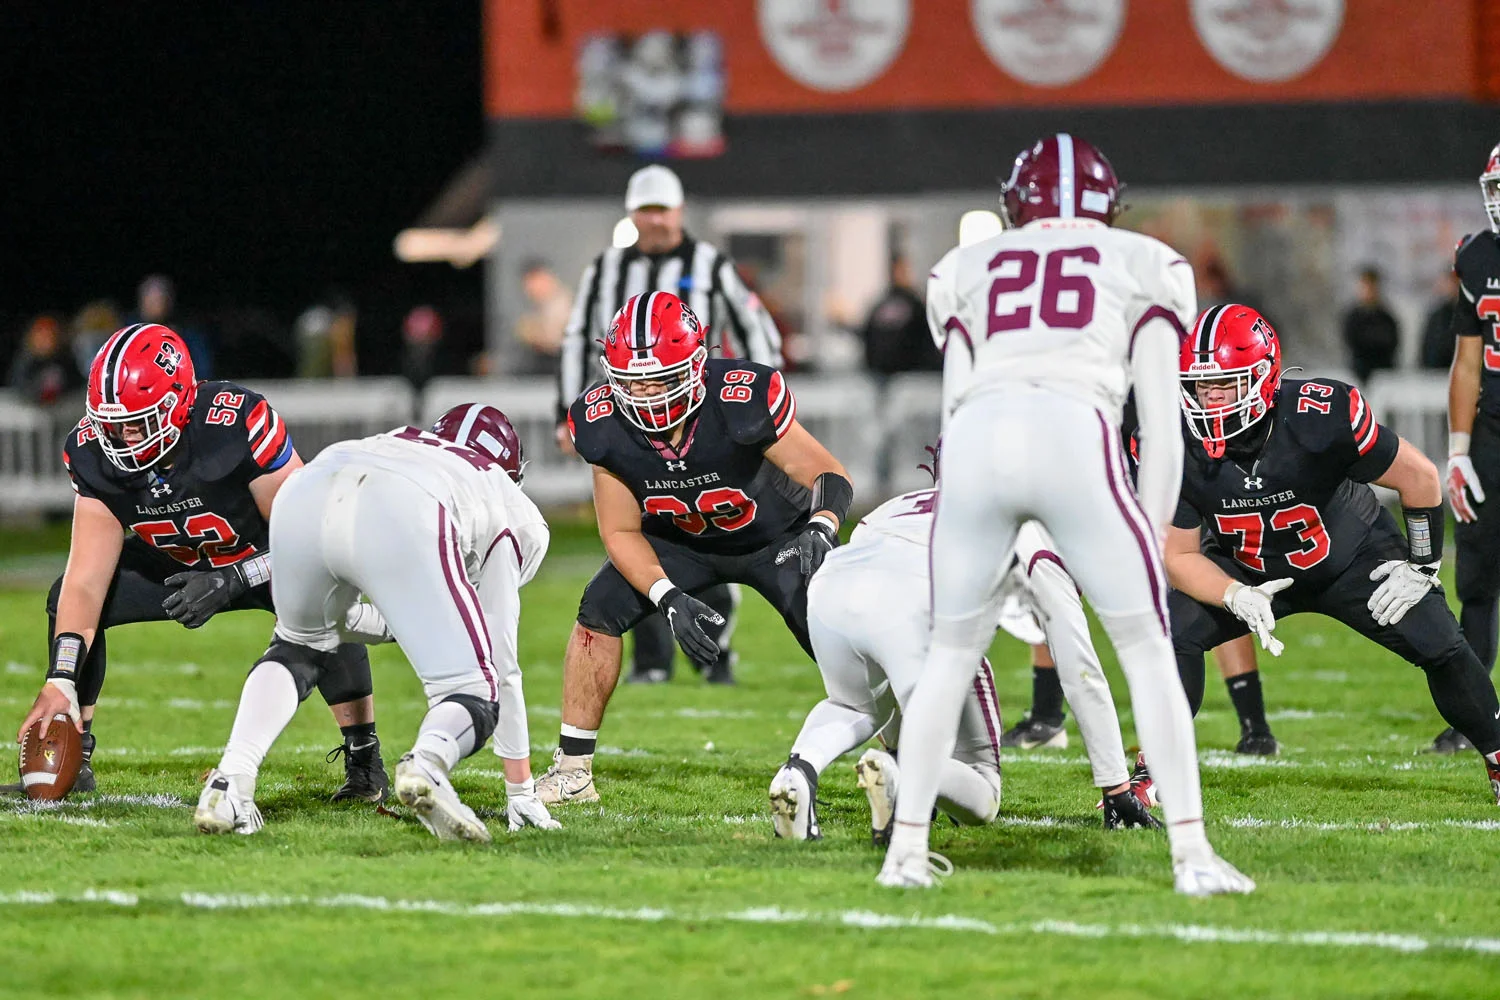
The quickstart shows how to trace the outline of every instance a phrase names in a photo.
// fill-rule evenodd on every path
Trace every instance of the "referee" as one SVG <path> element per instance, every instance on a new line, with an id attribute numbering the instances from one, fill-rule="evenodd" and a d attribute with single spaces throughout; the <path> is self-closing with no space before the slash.
<path id="1" fill-rule="evenodd" d="M 628 183 L 624 204 L 639 235 L 633 247 L 605 249 L 583 273 L 561 348 L 556 438 L 562 451 L 574 453 L 565 421 L 571 402 L 600 376 L 595 347 L 602 340 L 614 315 L 629 297 L 651 291 L 667 291 L 684 300 L 705 326 L 710 350 L 777 368 L 783 365 L 780 334 L 769 314 L 741 280 L 730 257 L 711 244 L 694 239 L 683 230 L 684 191 L 677 175 L 665 166 L 651 165 L 634 172 Z M 658 683 L 670 679 L 676 645 L 664 618 L 652 615 L 636 626 L 631 683 Z M 699 597 L 725 617 L 726 624 L 714 638 L 723 652 L 716 663 L 706 667 L 706 679 L 716 683 L 733 683 L 731 639 L 738 594 L 728 585 L 704 591 Z"/>

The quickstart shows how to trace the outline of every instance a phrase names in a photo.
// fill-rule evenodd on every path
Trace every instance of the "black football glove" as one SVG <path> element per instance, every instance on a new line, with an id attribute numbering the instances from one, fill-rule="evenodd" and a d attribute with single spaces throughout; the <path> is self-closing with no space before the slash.
<path id="1" fill-rule="evenodd" d="M 725 624 L 725 618 L 711 607 L 689 595 L 679 588 L 674 587 L 661 598 L 659 607 L 679 645 L 690 659 L 700 665 L 712 665 L 721 653 L 717 643 L 704 629 L 700 622 L 706 622 L 712 626 L 721 627 Z"/>
<path id="2" fill-rule="evenodd" d="M 805 579 L 809 579 L 821 565 L 827 554 L 838 545 L 837 532 L 822 518 L 813 518 L 799 535 L 798 540 L 800 571 Z"/>
<path id="3" fill-rule="evenodd" d="M 167 615 L 188 628 L 198 628 L 248 590 L 249 585 L 239 565 L 235 564 L 219 569 L 179 573 L 169 577 L 163 582 L 174 591 L 163 601 L 163 609 Z"/>

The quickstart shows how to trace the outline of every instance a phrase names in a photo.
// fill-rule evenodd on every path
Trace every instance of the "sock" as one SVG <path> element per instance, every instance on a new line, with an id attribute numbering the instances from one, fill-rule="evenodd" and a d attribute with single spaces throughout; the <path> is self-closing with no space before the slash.
<path id="1" fill-rule="evenodd" d="M 802 757 L 820 774 L 838 757 L 864 743 L 874 735 L 876 723 L 869 715 L 825 699 L 810 711 L 791 749 L 791 753 Z"/>
<path id="2" fill-rule="evenodd" d="M 589 756 L 595 753 L 597 741 L 597 730 L 586 730 L 563 723 L 560 728 L 560 746 L 565 756 Z"/>
<path id="3" fill-rule="evenodd" d="M 377 741 L 376 726 L 374 722 L 360 723 L 340 727 L 345 743 L 351 750 L 364 749 L 371 743 Z"/>
<path id="4" fill-rule="evenodd" d="M 1033 666 L 1033 694 L 1030 715 L 1031 719 L 1055 726 L 1060 726 L 1064 718 L 1064 700 L 1062 688 L 1056 668 L 1046 668 Z"/>
<path id="5" fill-rule="evenodd" d="M 82 719 L 82 726 L 85 733 L 91 732 L 93 720 L 92 718 Z"/>
<path id="6" fill-rule="evenodd" d="M 462 705 L 452 702 L 440 702 L 427 711 L 412 751 L 425 753 L 443 762 L 445 769 L 451 771 L 459 761 L 472 754 L 477 748 L 473 721 L 469 713 Z"/>
<path id="7" fill-rule="evenodd" d="M 299 704 L 296 684 L 291 674 L 281 663 L 266 660 L 257 665 L 247 677 L 228 743 L 218 768 L 225 773 L 255 777 L 272 744 L 292 719 Z"/>
<path id="8" fill-rule="evenodd" d="M 1446 722 L 1466 738 L 1484 755 L 1500 749 L 1500 704 L 1488 674 L 1466 643 L 1460 643 L 1457 651 L 1442 662 L 1424 667 L 1433 703 Z"/>
<path id="9" fill-rule="evenodd" d="M 944 762 L 940 775 L 937 801 L 940 808 L 962 825 L 983 825 L 992 822 L 997 815 L 1000 802 L 998 773 L 992 771 L 993 779 L 989 779 L 977 769 L 954 759 Z"/>
<path id="10" fill-rule="evenodd" d="M 1226 685 L 1238 716 L 1242 733 L 1269 734 L 1269 725 L 1266 718 L 1262 689 L 1258 669 L 1226 679 Z"/>

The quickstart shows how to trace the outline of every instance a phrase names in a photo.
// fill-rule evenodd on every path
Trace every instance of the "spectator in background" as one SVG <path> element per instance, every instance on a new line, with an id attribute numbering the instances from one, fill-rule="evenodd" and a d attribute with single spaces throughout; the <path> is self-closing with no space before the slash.
<path id="1" fill-rule="evenodd" d="M 330 292 L 323 301 L 310 307 L 299 316 L 295 325 L 297 345 L 297 375 L 304 378 L 351 377 L 357 374 L 355 343 L 357 312 L 352 300 L 338 292 Z"/>
<path id="2" fill-rule="evenodd" d="M 1455 335 L 1451 329 L 1455 312 L 1459 306 L 1460 284 L 1455 272 L 1448 269 L 1439 280 L 1437 290 L 1438 300 L 1426 317 L 1421 346 L 1421 366 L 1426 369 L 1446 370 L 1450 367 L 1455 350 Z"/>
<path id="3" fill-rule="evenodd" d="M 522 290 L 528 304 L 526 310 L 517 318 L 515 332 L 517 344 L 521 349 L 517 351 L 512 371 L 506 374 L 556 374 L 565 329 L 572 311 L 573 293 L 546 261 L 534 258 L 524 262 L 522 270 Z"/>
<path id="4" fill-rule="evenodd" d="M 937 371 L 942 369 L 942 357 L 928 328 L 924 302 L 914 289 L 910 266 L 903 256 L 894 256 L 889 265 L 889 288 L 869 313 L 861 332 L 865 347 L 865 364 L 870 373 L 883 377 L 912 371 Z"/>
<path id="5" fill-rule="evenodd" d="M 72 325 L 72 353 L 77 369 L 84 374 L 88 371 L 95 356 L 109 337 L 122 326 L 118 309 L 114 303 L 108 300 L 96 300 L 85 305 L 74 317 Z"/>
<path id="6" fill-rule="evenodd" d="M 1365 383 L 1374 371 L 1394 369 L 1400 341 L 1399 328 L 1395 318 L 1383 302 L 1381 291 L 1381 275 L 1375 267 L 1367 266 L 1360 272 L 1356 303 L 1345 313 L 1343 321 L 1343 337 L 1349 352 L 1350 363 L 1357 381 Z"/>
<path id="7" fill-rule="evenodd" d="M 1226 262 L 1218 251 L 1210 252 L 1196 271 L 1200 314 L 1218 305 L 1237 304 L 1248 306 L 1261 314 L 1274 329 L 1279 329 L 1270 315 L 1262 306 L 1260 296 L 1252 290 L 1239 286 Z"/>
<path id="8" fill-rule="evenodd" d="M 412 384 L 415 390 L 420 394 L 427 383 L 437 372 L 437 356 L 444 329 L 443 319 L 436 309 L 429 305 L 422 305 L 414 308 L 406 315 L 402 330 L 403 348 L 402 373 Z"/>
<path id="9" fill-rule="evenodd" d="M 188 347 L 197 377 L 204 380 L 213 379 L 213 353 L 210 341 L 206 334 L 192 324 L 177 311 L 175 286 L 169 277 L 159 274 L 146 276 L 138 288 L 138 310 L 132 322 L 155 323 L 165 325 L 178 333 Z"/>
<path id="10" fill-rule="evenodd" d="M 61 325 L 57 317 L 45 314 L 36 317 L 30 325 L 10 367 L 8 385 L 34 403 L 45 406 L 51 405 L 67 394 L 82 387 L 84 381 L 72 356 Z"/>

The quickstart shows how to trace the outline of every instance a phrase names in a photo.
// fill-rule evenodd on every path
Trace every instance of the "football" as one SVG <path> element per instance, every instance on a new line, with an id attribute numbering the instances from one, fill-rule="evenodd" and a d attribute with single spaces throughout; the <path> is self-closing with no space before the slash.
<path id="1" fill-rule="evenodd" d="M 43 800 L 60 800 L 71 790 L 82 765 L 82 738 L 67 714 L 56 714 L 47 725 L 45 730 L 39 737 L 37 725 L 28 729 L 20 749 L 19 768 L 22 786 L 28 798 Z"/>

